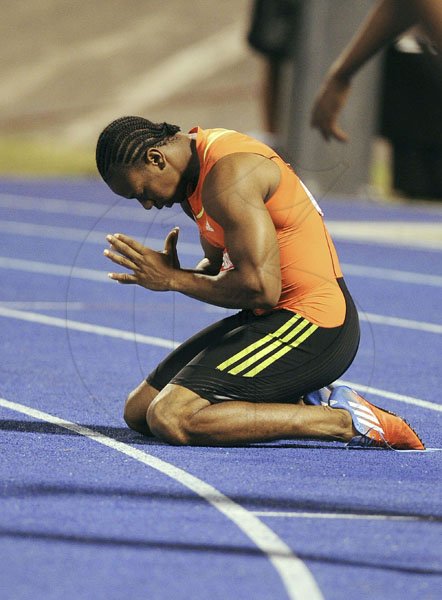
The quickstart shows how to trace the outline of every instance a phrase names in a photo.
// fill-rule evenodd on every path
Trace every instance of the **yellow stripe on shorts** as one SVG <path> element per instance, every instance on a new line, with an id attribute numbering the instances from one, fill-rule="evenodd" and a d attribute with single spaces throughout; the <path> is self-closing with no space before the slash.
<path id="1" fill-rule="evenodd" d="M 247 359 L 229 371 L 229 374 L 236 375 L 241 372 L 250 367 L 262 358 L 277 349 L 286 344 L 305 328 L 309 321 L 303 318 L 302 321 L 292 330 L 288 334 L 281 338 L 277 339 L 271 344 Z"/>
<path id="2" fill-rule="evenodd" d="M 233 356 L 227 359 L 216 367 L 219 370 L 225 370 L 243 358 L 252 353 L 266 343 L 281 335 L 301 318 L 298 314 L 293 314 L 295 315 L 291 318 L 277 330 L 275 332 L 268 334 L 259 340 L 253 343 Z"/>
<path id="3" fill-rule="evenodd" d="M 307 339 L 311 336 L 318 327 L 317 325 L 313 324 L 292 343 L 283 347 L 277 352 L 271 356 L 266 360 L 262 362 L 253 369 L 244 375 L 244 377 L 252 377 L 259 373 L 266 368 L 275 362 L 284 355 L 291 350 L 297 347 Z"/>

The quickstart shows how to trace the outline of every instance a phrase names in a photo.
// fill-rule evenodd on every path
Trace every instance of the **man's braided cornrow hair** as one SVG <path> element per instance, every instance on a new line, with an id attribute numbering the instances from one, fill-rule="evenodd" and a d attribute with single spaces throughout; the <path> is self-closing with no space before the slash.
<path id="1" fill-rule="evenodd" d="M 140 160 L 146 150 L 150 147 L 156 147 L 162 145 L 172 138 L 180 131 L 180 127 L 166 123 L 154 123 L 142 117 L 132 116 L 125 116 L 113 121 L 103 130 L 98 139 L 96 150 L 96 162 L 99 173 L 105 181 L 111 167 L 129 165 L 133 164 Z"/>

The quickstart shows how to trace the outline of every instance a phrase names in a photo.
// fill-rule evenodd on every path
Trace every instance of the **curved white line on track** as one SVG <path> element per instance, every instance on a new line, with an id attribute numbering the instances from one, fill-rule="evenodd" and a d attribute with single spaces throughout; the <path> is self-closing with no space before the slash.
<path id="1" fill-rule="evenodd" d="M 4 317 L 66 329 L 110 337 L 143 344 L 173 349 L 177 347 L 179 343 L 172 340 L 144 335 L 120 329 L 101 326 L 83 322 L 47 316 L 39 313 L 17 310 L 0 305 L 0 317 Z M 352 382 L 342 380 L 338 380 L 337 383 L 351 387 L 356 390 L 424 408 L 442 412 L 442 405 L 437 404 L 432 402 L 409 396 Z"/>
<path id="2" fill-rule="evenodd" d="M 69 430 L 123 454 L 156 470 L 171 478 L 187 488 L 206 501 L 232 521 L 268 558 L 278 573 L 286 589 L 288 597 L 292 600 L 323 600 L 322 594 L 310 572 L 301 560 L 294 555 L 288 545 L 279 538 L 275 532 L 257 518 L 254 514 L 238 504 L 209 484 L 180 468 L 138 449 L 93 430 L 42 411 L 14 402 L 0 398 L 0 405 L 5 408 L 60 427 Z"/>

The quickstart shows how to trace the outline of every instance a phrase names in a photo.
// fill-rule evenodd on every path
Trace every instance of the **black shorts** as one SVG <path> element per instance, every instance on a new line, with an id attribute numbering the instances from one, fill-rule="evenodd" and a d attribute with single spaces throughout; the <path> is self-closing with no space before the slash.
<path id="1" fill-rule="evenodd" d="M 296 313 L 283 309 L 259 316 L 246 309 L 210 326 L 183 343 L 163 360 L 147 379 L 148 384 L 161 391 L 169 382 L 188 388 L 212 403 L 233 400 L 240 400 L 252 402 L 297 402 L 304 394 L 330 384 L 342 375 L 352 363 L 358 348 L 360 332 L 357 310 L 343 280 L 339 279 L 339 284 L 346 300 L 346 315 L 344 323 L 340 326 L 331 328 L 318 327 Z"/>

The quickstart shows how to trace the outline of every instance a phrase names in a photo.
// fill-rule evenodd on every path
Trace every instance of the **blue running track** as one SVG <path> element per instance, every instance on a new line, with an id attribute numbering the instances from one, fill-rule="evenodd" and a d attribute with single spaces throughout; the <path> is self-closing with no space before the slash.
<path id="1" fill-rule="evenodd" d="M 405 417 L 417 429 L 429 449 L 425 452 L 398 452 L 378 450 L 350 450 L 340 443 L 289 440 L 231 448 L 174 447 L 141 436 L 125 428 L 121 413 L 125 397 L 173 346 L 228 311 L 204 305 L 176 294 L 157 294 L 130 286 L 120 286 L 106 278 L 111 263 L 103 257 L 106 234 L 121 231 L 160 249 L 167 232 L 175 225 L 182 226 L 178 249 L 183 266 L 193 266 L 199 257 L 196 231 L 189 219 L 173 209 L 144 212 L 137 204 L 115 197 L 99 181 L 35 181 L 3 180 L 0 184 L 0 408 L 1 452 L 0 570 L 2 597 L 8 600 L 71 600 L 145 598 L 156 600 L 354 600 L 439 600 L 442 596 L 441 466 L 442 354 L 442 207 L 434 204 L 376 204 L 357 200 L 327 199 L 321 203 L 334 236 L 348 284 L 359 306 L 363 336 L 359 354 L 343 380 L 360 389 L 370 400 Z"/>

